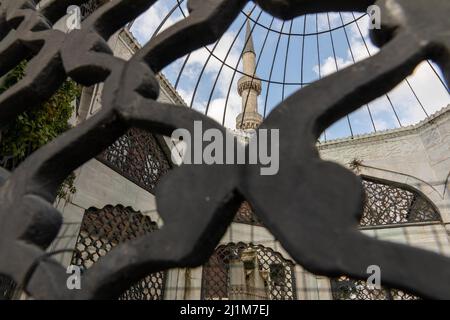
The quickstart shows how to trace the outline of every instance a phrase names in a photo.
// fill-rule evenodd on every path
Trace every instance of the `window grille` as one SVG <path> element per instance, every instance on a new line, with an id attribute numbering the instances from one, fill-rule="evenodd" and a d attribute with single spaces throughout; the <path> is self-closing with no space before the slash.
<path id="1" fill-rule="evenodd" d="M 84 216 L 76 245 L 75 252 L 72 258 L 72 265 L 81 266 L 86 269 L 93 265 L 100 257 L 104 256 L 113 248 L 120 243 L 131 240 L 157 230 L 157 226 L 149 217 L 122 206 L 107 206 L 101 210 L 95 209 L 91 209 L 87 210 Z M 120 296 L 119 300 L 162 300 L 164 293 L 166 274 L 165 272 L 158 272 L 149 275 L 133 285 Z"/>
<path id="2" fill-rule="evenodd" d="M 360 223 L 361 226 L 375 226 L 396 224 L 422 222 L 426 222 L 441 221 L 440 215 L 431 202 L 412 188 L 399 184 L 366 177 L 363 181 L 364 188 L 366 193 L 366 199 L 364 207 L 364 213 Z"/>
<path id="3" fill-rule="evenodd" d="M 206 264 L 203 269 L 202 282 L 202 298 L 207 300 L 242 299 L 296 300 L 296 288 L 294 270 L 294 263 L 284 258 L 278 253 L 269 248 L 259 245 L 246 244 L 242 243 L 235 244 L 231 243 L 226 245 L 219 246 Z M 258 287 L 253 287 L 254 282 L 250 283 L 250 277 L 257 277 L 262 279 L 263 286 Z M 241 272 L 243 276 L 240 285 L 230 278 Z M 231 270 L 234 268 L 241 268 L 238 270 Z"/>
<path id="4" fill-rule="evenodd" d="M 134 128 L 130 130 L 102 153 L 97 159 L 126 178 L 133 182 L 144 189 L 152 193 L 158 180 L 170 169 L 170 164 L 160 144 L 155 136 L 141 129 Z"/>
<path id="5" fill-rule="evenodd" d="M 370 288 L 365 281 L 352 280 L 344 276 L 332 281 L 332 292 L 334 300 L 418 300 L 419 298 L 415 296 L 396 289 L 390 289 L 384 288 L 378 289 L 374 288 Z"/>

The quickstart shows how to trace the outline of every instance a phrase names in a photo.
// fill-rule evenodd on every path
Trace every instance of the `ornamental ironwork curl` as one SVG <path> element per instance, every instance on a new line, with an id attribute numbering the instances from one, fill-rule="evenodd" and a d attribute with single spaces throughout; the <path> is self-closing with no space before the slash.
<path id="1" fill-rule="evenodd" d="M 64 14 L 69 5 L 82 4 L 83 0 L 64 0 L 50 1 L 38 11 L 33 0 L 0 0 L 0 77 L 24 59 L 29 59 L 25 78 L 0 95 L 0 127 L 6 125 L 27 107 L 36 107 L 49 98 L 68 76 L 85 87 L 104 82 L 101 111 L 89 119 L 35 152 L 17 168 L 0 188 L 0 271 L 18 283 L 27 280 L 23 288 L 34 298 L 89 299 L 117 297 L 133 283 L 148 274 L 174 267 L 195 267 L 207 262 L 243 200 L 248 200 L 263 223 L 282 244 L 292 258 L 313 273 L 335 277 L 343 274 L 358 279 L 366 278 L 366 267 L 376 261 L 383 271 L 383 284 L 431 298 L 450 298 L 450 259 L 441 255 L 398 244 L 383 242 L 364 235 L 357 228 L 362 213 L 364 196 L 360 178 L 341 166 L 320 159 L 315 144 L 322 131 L 341 118 L 392 89 L 411 73 L 420 62 L 430 58 L 440 66 L 448 85 L 450 81 L 450 19 L 450 1 L 443 0 L 254 0 L 268 13 L 285 20 L 309 13 L 336 11 L 365 11 L 369 5 L 376 4 L 381 8 L 382 29 L 370 31 L 373 40 L 381 49 L 379 53 L 301 89 L 279 104 L 264 121 L 259 129 L 280 129 L 280 168 L 277 176 L 261 176 L 258 165 L 184 165 L 164 175 L 156 189 L 158 210 L 165 224 L 163 229 L 118 245 L 83 274 L 83 290 L 67 290 L 65 269 L 53 260 L 40 258 L 57 234 L 62 222 L 61 214 L 53 206 L 57 188 L 72 171 L 103 151 L 132 127 L 137 127 L 155 134 L 170 134 L 176 127 L 193 131 L 194 121 L 202 121 L 204 130 L 214 128 L 227 135 L 225 128 L 195 110 L 157 102 L 159 89 L 155 74 L 175 60 L 201 47 L 215 42 L 228 28 L 249 0 L 189 0 L 190 15 L 157 35 L 128 61 L 114 56 L 106 41 L 121 28 L 152 6 L 158 0 L 113 0 L 102 6 L 83 21 L 81 29 L 66 34 L 51 27 Z M 34 261 L 40 261 L 34 270 Z"/>

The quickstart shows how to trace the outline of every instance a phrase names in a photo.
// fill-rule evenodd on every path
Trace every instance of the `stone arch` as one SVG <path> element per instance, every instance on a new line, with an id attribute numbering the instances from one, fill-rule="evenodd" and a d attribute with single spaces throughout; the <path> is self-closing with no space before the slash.
<path id="1" fill-rule="evenodd" d="M 207 300 L 227 299 L 234 300 L 249 299 L 292 300 L 296 299 L 295 263 L 292 261 L 283 257 L 280 253 L 262 245 L 249 244 L 241 242 L 237 243 L 230 243 L 217 247 L 215 251 L 203 268 L 202 273 L 202 279 L 201 298 Z"/>

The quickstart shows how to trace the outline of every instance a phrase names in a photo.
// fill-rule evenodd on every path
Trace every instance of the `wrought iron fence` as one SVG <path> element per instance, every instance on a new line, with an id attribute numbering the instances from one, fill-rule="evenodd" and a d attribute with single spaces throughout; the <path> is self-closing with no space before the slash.
<path id="1" fill-rule="evenodd" d="M 379 53 L 302 88 L 278 105 L 264 121 L 260 129 L 280 129 L 280 168 L 277 176 L 259 176 L 259 166 L 182 166 L 161 180 L 157 193 L 158 209 L 166 222 L 164 228 L 121 244 L 84 272 L 84 279 L 91 284 L 82 290 L 67 290 L 65 269 L 54 262 L 40 259 L 57 235 L 61 222 L 61 215 L 52 205 L 58 187 L 71 172 L 103 151 L 134 126 L 155 134 L 169 134 L 174 128 L 184 128 L 194 133 L 194 121 L 202 121 L 204 130 L 214 128 L 226 135 L 224 127 L 192 109 L 158 102 L 159 88 L 155 75 L 175 60 L 216 41 L 225 33 L 248 1 L 244 0 L 226 0 L 190 1 L 190 15 L 157 35 L 128 61 L 113 56 L 107 42 L 110 37 L 153 5 L 158 0 L 121 0 L 109 2 L 85 19 L 80 30 L 66 34 L 52 28 L 52 24 L 65 14 L 68 5 L 81 4 L 81 0 L 53 0 L 37 14 L 33 2 L 26 0 L 1 0 L 0 5 L 0 77 L 25 58 L 30 57 L 26 78 L 0 95 L 0 127 L 6 125 L 26 108 L 37 107 L 54 93 L 67 76 L 84 86 L 104 82 L 102 110 L 90 119 L 36 151 L 17 168 L 0 188 L 0 223 L 6 231 L 0 235 L 0 272 L 19 282 L 32 270 L 24 289 L 34 298 L 92 299 L 118 297 L 132 284 L 146 276 L 149 270 L 159 271 L 171 268 L 196 266 L 206 263 L 245 198 L 258 209 L 258 217 L 282 244 L 295 261 L 310 271 L 321 275 L 350 274 L 358 279 L 366 279 L 366 267 L 375 259 L 384 271 L 384 282 L 387 286 L 405 289 L 430 298 L 450 298 L 449 257 L 398 244 L 383 242 L 363 235 L 356 226 L 362 212 L 364 195 L 360 180 L 352 173 L 337 165 L 319 159 L 315 144 L 323 131 L 335 122 L 394 88 L 424 60 L 431 59 L 440 67 L 448 84 L 450 77 L 449 0 L 378 0 L 382 18 L 382 29 L 370 30 L 375 43 L 380 49 Z M 286 20 L 306 14 L 333 11 L 350 11 L 365 12 L 374 0 L 304 1 L 254 0 L 265 12 Z M 192 189 L 192 181 L 202 181 Z"/>

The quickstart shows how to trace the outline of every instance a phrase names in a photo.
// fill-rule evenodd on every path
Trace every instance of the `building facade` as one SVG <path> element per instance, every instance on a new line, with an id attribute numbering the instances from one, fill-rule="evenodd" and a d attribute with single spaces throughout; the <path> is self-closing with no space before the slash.
<path id="1" fill-rule="evenodd" d="M 449 188 L 450 160 L 450 105 L 426 120 L 413 126 L 324 143 L 317 145 L 322 158 L 346 166 L 362 177 L 366 195 L 365 209 L 360 224 L 361 232 L 379 239 L 406 244 L 450 256 L 450 192 Z M 281 245 L 259 220 L 248 202 L 244 202 L 215 252 L 206 264 L 197 268 L 169 270 L 150 275 L 133 286 L 121 296 L 121 299 L 274 299 L 284 300 L 305 299 L 412 299 L 416 297 L 392 288 L 374 289 L 367 287 L 365 282 L 344 278 L 331 279 L 311 274 L 295 263 Z M 56 257 L 66 267 L 72 264 L 88 268 L 116 245 L 149 232 L 155 232 L 165 224 L 159 216 L 153 190 L 160 177 L 173 168 L 170 158 L 171 141 L 167 138 L 153 135 L 140 129 L 132 129 L 107 150 L 77 170 L 75 183 L 76 191 L 70 198 L 54 203 L 64 215 L 64 225 L 49 251 L 72 248 L 74 252 L 67 252 Z M 257 97 L 261 90 L 261 85 L 255 74 L 254 62 L 255 58 L 251 36 L 247 31 L 246 48 L 243 59 L 244 72 L 237 89 L 242 98 L 242 113 L 237 117 L 235 134 L 245 137 L 247 129 L 254 129 L 261 123 L 262 117 L 257 110 Z M 81 123 L 101 109 L 102 84 L 84 89 L 72 121 L 73 126 Z M 123 29 L 108 41 L 117 56 L 128 60 L 140 46 L 128 30 Z M 160 101 L 187 105 L 162 74 L 157 76 L 161 87 Z"/>

